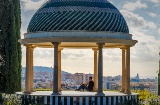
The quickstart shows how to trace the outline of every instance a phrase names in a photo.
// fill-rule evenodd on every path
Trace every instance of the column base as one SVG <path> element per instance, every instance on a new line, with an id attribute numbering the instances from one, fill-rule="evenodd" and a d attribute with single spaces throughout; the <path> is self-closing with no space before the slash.
<path id="1" fill-rule="evenodd" d="M 31 94 L 31 91 L 25 91 L 22 93 L 27 94 Z"/>
<path id="2" fill-rule="evenodd" d="M 60 89 L 58 89 L 59 92 L 63 90 L 61 87 Z"/>
<path id="3" fill-rule="evenodd" d="M 35 90 L 31 90 L 31 92 L 37 92 Z"/>
<path id="4" fill-rule="evenodd" d="M 59 92 L 54 92 L 50 95 L 61 95 L 63 93 Z"/>
<path id="5" fill-rule="evenodd" d="M 124 93 L 126 91 L 123 89 L 119 91 L 121 92 L 119 93 Z"/>
<path id="6" fill-rule="evenodd" d="M 93 92 L 98 92 L 98 89 L 94 89 Z"/>
<path id="7" fill-rule="evenodd" d="M 103 92 L 101 93 L 96 92 L 98 93 L 94 95 L 99 96 L 105 96 L 105 94 Z"/>
<path id="8" fill-rule="evenodd" d="M 37 92 L 33 89 L 35 88 L 30 88 L 31 92 Z"/>
<path id="9" fill-rule="evenodd" d="M 132 94 L 131 91 L 125 91 L 124 94 Z"/>

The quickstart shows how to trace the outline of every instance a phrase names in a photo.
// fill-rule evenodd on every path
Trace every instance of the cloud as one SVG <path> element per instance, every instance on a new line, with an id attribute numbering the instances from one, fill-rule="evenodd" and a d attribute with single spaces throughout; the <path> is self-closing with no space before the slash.
<path id="1" fill-rule="evenodd" d="M 129 11 L 124 10 L 120 10 L 124 17 L 127 22 L 128 25 L 130 29 L 134 28 L 132 29 L 139 28 L 145 28 L 156 29 L 157 27 L 154 22 L 147 21 L 142 17 L 139 15 Z"/>
<path id="2" fill-rule="evenodd" d="M 134 61 L 139 62 L 150 62 L 148 63 L 152 62 L 156 63 L 158 59 L 157 56 L 158 58 L 158 49 L 160 44 L 159 40 L 154 37 L 155 36 L 148 35 L 139 31 L 136 31 L 132 32 L 134 36 L 132 37 L 137 40 L 138 40 L 138 42 L 135 47 L 134 46 L 132 50 L 135 52 L 132 52 L 132 56 L 134 56 L 133 59 L 134 57 Z"/>
<path id="3" fill-rule="evenodd" d="M 21 5 L 22 9 L 27 10 L 25 11 L 31 10 L 35 10 L 39 9 L 42 5 L 43 4 L 48 0 L 40 0 L 36 1 L 30 0 L 21 0 Z"/>
<path id="4" fill-rule="evenodd" d="M 131 48 L 131 72 L 136 72 L 142 75 L 150 76 L 154 76 L 157 75 L 156 72 L 158 69 L 158 58 L 160 42 L 157 38 L 152 35 L 154 33 L 152 32 L 157 32 L 158 28 L 154 22 L 145 20 L 145 18 L 141 16 L 130 11 L 125 10 L 121 10 L 121 12 L 126 20 L 126 21 L 128 24 L 130 30 L 130 34 L 131 32 L 133 36 L 133 39 L 138 40 L 138 42 L 135 46 Z M 144 73 L 145 71 L 145 75 Z"/>
<path id="5" fill-rule="evenodd" d="M 159 27 L 158 32 L 160 35 L 160 29 Z"/>
<path id="6" fill-rule="evenodd" d="M 75 51 L 71 50 L 70 51 L 68 50 L 66 51 L 65 49 L 64 51 L 62 50 L 63 53 L 62 54 L 63 59 L 70 59 L 75 60 L 80 59 L 86 56 L 85 52 L 81 50 L 76 50 L 75 48 Z"/>
<path id="7" fill-rule="evenodd" d="M 145 25 L 145 21 L 143 17 L 142 17 L 137 14 L 135 14 L 131 12 L 124 10 L 119 11 L 122 13 L 124 17 L 127 22 L 127 23 L 129 26 L 130 27 L 138 27 L 136 28 L 141 27 Z"/>
<path id="8" fill-rule="evenodd" d="M 135 66 L 131 66 L 131 70 L 135 70 L 131 72 L 135 72 L 139 73 L 144 76 L 157 76 L 156 71 L 158 70 L 158 66 L 159 52 L 160 41 L 153 36 L 150 35 L 146 33 L 139 31 L 134 31 L 136 30 L 132 31 L 133 37 L 134 39 L 138 40 L 138 42 L 135 46 L 131 48 L 131 59 L 132 65 L 133 65 Z"/>
<path id="9" fill-rule="evenodd" d="M 159 7 L 160 5 L 160 0 L 140 0 L 146 2 L 147 1 L 153 3 L 154 3 L 155 8 L 156 7 Z"/>
<path id="10" fill-rule="evenodd" d="M 156 17 L 159 16 L 155 13 L 146 13 L 151 17 Z"/>
<path id="11" fill-rule="evenodd" d="M 160 3 L 160 0 L 147 0 L 154 3 Z"/>
<path id="12" fill-rule="evenodd" d="M 148 7 L 147 4 L 143 3 L 142 4 L 139 0 L 135 2 L 128 2 L 127 0 L 126 4 L 123 5 L 123 9 L 125 9 L 129 11 L 135 11 L 133 10 L 144 8 L 144 9 Z"/>
<path id="13" fill-rule="evenodd" d="M 151 29 L 156 29 L 157 27 L 154 22 L 146 22 L 146 27 L 149 27 Z"/>

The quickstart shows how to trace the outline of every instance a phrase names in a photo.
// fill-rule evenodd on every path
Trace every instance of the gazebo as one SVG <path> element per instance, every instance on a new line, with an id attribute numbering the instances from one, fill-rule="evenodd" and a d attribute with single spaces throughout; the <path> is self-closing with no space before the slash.
<path id="1" fill-rule="evenodd" d="M 131 94 L 130 87 L 130 47 L 134 46 L 137 42 L 137 40 L 133 40 L 131 34 L 129 34 L 129 30 L 126 22 L 124 18 L 117 8 L 108 1 L 106 0 L 49 0 L 40 8 L 37 11 L 32 18 L 28 26 L 27 32 L 24 36 L 24 39 L 20 39 L 19 41 L 22 45 L 26 46 L 26 74 L 25 89 L 24 94 L 30 94 L 34 92 L 33 83 L 33 49 L 37 47 L 48 48 L 54 48 L 54 76 L 53 80 L 54 82 L 52 95 L 63 95 L 63 92 L 61 92 L 61 51 L 66 48 L 77 48 L 90 49 L 94 51 L 94 83 L 95 81 L 94 90 L 96 91 L 95 96 L 105 96 L 102 85 L 103 83 L 103 48 L 120 48 L 122 51 L 122 88 L 120 91 L 122 94 L 127 95 Z"/>

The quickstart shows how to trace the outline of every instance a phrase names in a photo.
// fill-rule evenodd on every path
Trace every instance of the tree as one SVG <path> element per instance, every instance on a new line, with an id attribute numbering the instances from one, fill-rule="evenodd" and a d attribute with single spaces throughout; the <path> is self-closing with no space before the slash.
<path id="1" fill-rule="evenodd" d="M 18 43 L 18 39 L 20 39 L 20 28 L 21 24 L 20 13 L 20 1 L 18 0 L 2 0 L 1 4 L 0 5 L 0 71 L 1 75 L 0 79 L 0 84 L 2 84 L 0 88 L 0 92 L 11 93 L 9 94 L 14 93 L 21 90 L 21 46 L 19 42 Z"/>
<path id="2" fill-rule="evenodd" d="M 159 65 L 158 78 L 158 95 L 160 95 L 160 51 L 159 53 Z"/>
<path id="3" fill-rule="evenodd" d="M 158 79 L 158 95 L 160 95 L 160 74 L 159 72 Z"/>

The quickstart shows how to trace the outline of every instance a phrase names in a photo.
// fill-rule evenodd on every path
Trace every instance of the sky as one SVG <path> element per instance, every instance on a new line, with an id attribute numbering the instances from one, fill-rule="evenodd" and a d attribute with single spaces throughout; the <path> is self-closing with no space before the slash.
<path id="1" fill-rule="evenodd" d="M 131 68 L 130 66 L 131 73 L 131 77 L 133 77 L 138 74 L 143 78 L 148 77 L 152 78 L 157 77 L 157 72 L 159 69 L 159 59 L 160 37 L 160 0 L 109 0 L 113 5 L 117 7 L 124 17 L 128 25 L 130 32 L 133 36 L 133 40 L 138 40 L 138 42 L 135 46 L 131 48 Z M 94 72 L 94 68 L 93 64 L 94 62 L 93 57 L 93 53 L 92 49 L 63 49 L 62 52 L 62 70 L 72 73 L 92 73 Z M 104 49 L 103 52 L 103 75 L 106 76 L 112 76 L 121 75 L 122 73 L 121 67 L 122 63 L 121 61 L 122 57 L 121 54 L 121 50 L 117 48 L 118 49 Z M 47 1 L 45 0 L 21 0 L 21 16 L 22 20 L 21 33 L 21 38 L 23 38 L 23 34 L 27 32 L 27 27 L 31 18 L 39 7 Z M 34 51 L 34 66 L 42 66 L 53 67 L 54 59 L 54 49 L 40 48 L 35 48 Z M 26 49 L 23 45 L 22 48 L 22 66 L 25 67 L 26 65 Z"/>

